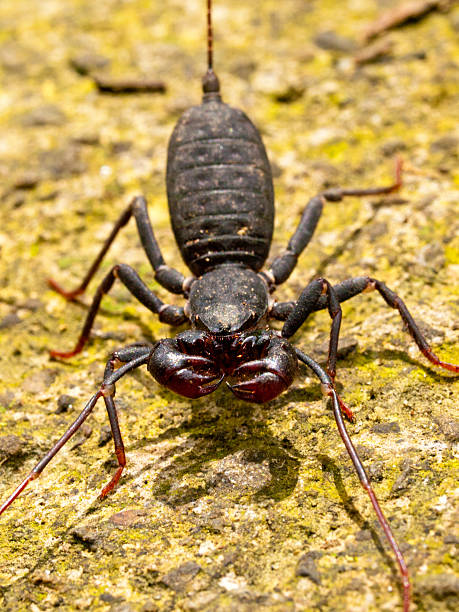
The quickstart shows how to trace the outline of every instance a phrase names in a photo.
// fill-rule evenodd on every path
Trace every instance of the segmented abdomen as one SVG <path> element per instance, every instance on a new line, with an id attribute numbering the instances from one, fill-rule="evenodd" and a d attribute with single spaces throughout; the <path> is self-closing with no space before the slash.
<path id="1" fill-rule="evenodd" d="M 176 239 L 185 261 L 194 274 L 199 275 L 218 264 L 226 262 L 241 262 L 256 270 L 261 268 L 268 254 L 273 230 L 274 202 L 272 175 L 264 146 L 256 128 L 242 111 L 232 108 L 218 100 L 212 100 L 191 108 L 182 115 L 174 130 L 169 143 L 167 170 L 167 193 L 172 224 Z"/>

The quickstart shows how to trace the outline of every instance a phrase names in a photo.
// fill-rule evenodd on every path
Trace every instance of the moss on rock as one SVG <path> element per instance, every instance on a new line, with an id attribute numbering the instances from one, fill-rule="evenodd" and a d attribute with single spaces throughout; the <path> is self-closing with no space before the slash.
<path id="1" fill-rule="evenodd" d="M 315 380 L 305 374 L 282 396 L 264 407 L 246 405 L 223 391 L 192 403 L 159 388 L 146 372 L 138 371 L 118 384 L 117 400 L 129 464 L 117 490 L 103 503 L 96 496 L 115 469 L 111 444 L 100 443 L 99 430 L 108 422 L 100 405 L 84 429 L 0 519 L 0 606 L 6 610 L 224 610 L 392 610 L 401 605 L 398 577 L 367 500 L 355 476 Z M 79 303 L 68 304 L 45 286 L 49 276 L 69 287 L 79 282 L 132 193 L 145 192 L 157 235 L 167 261 L 186 272 L 171 238 L 164 184 L 167 139 L 180 112 L 200 99 L 200 78 L 204 70 L 204 2 L 178 2 L 55 0 L 32 4 L 27 0 L 3 0 L 1 7 L 0 62 L 1 96 L 0 353 L 0 494 L 4 499 L 77 414 L 101 379 L 107 355 L 118 345 L 168 336 L 171 332 L 116 286 L 104 302 L 93 339 L 83 353 L 67 363 L 50 362 L 47 349 L 71 347 L 86 311 Z M 276 175 L 277 214 L 272 256 L 282 251 L 308 198 L 325 186 L 372 186 L 391 181 L 394 154 L 400 150 L 407 165 L 402 192 L 388 199 L 352 199 L 326 206 L 317 234 L 288 283 L 278 291 L 279 299 L 294 299 L 314 273 L 326 275 L 333 282 L 364 273 L 380 278 L 403 297 L 440 356 L 458 363 L 457 242 L 457 119 L 458 7 L 390 33 L 393 45 L 386 60 L 356 68 L 348 50 L 318 47 L 316 35 L 331 32 L 358 45 L 363 27 L 376 16 L 377 3 L 242 2 L 215 2 L 215 63 L 226 101 L 245 110 L 262 131 Z M 452 451 L 457 438 L 457 380 L 429 366 L 412 346 L 397 315 L 373 293 L 344 306 L 343 335 L 352 347 L 339 362 L 338 382 L 358 420 L 348 428 L 375 480 L 375 489 L 407 557 L 413 578 L 415 609 L 440 611 L 457 608 L 457 461 Z M 166 95 L 99 95 L 90 77 L 74 69 L 84 52 L 86 65 L 115 75 L 142 74 L 167 81 Z M 166 294 L 153 280 L 132 224 L 119 235 L 103 269 L 120 260 L 133 265 L 162 297 Z M 329 317 L 321 312 L 298 333 L 294 343 L 313 354 L 323 355 L 329 331 Z M 57 402 L 63 394 L 76 398 L 63 412 Z"/>

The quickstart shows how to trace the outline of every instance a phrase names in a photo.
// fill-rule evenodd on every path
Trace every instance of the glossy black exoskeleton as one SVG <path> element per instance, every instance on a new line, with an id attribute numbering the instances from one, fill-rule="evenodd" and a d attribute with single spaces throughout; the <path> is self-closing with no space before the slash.
<path id="1" fill-rule="evenodd" d="M 199 277 L 207 271 L 221 264 L 235 263 L 242 264 L 256 271 L 260 270 L 268 255 L 272 238 L 274 218 L 274 193 L 271 169 L 259 132 L 243 112 L 222 102 L 218 80 L 213 71 L 209 71 L 204 78 L 203 87 L 204 92 L 202 104 L 191 108 L 182 115 L 173 132 L 169 143 L 167 169 L 167 191 L 171 220 L 176 239 L 185 262 L 195 276 Z"/>
<path id="2" fill-rule="evenodd" d="M 193 275 L 188 278 L 165 264 L 150 223 L 145 199 L 141 196 L 134 199 L 120 217 L 82 283 L 76 290 L 67 293 L 51 280 L 50 285 L 70 301 L 84 292 L 120 229 L 134 216 L 142 244 L 159 284 L 173 293 L 183 295 L 187 301 L 184 307 L 168 305 L 150 290 L 130 266 L 123 264 L 114 265 L 98 287 L 77 344 L 71 352 L 51 352 L 53 358 L 68 358 L 80 352 L 87 341 L 102 298 L 117 279 L 145 306 L 164 322 L 177 327 L 187 322 L 192 328 L 154 344 L 135 344 L 116 351 L 107 363 L 103 382 L 76 420 L 4 503 L 0 508 L 1 515 L 31 480 L 35 479 L 91 413 L 99 398 L 103 397 L 107 408 L 119 467 L 100 495 L 104 498 L 117 484 L 126 462 L 114 399 L 116 382 L 128 372 L 144 364 L 160 384 L 191 399 L 212 393 L 224 380 L 235 395 L 244 400 L 261 403 L 272 400 L 291 385 L 298 371 L 298 361 L 307 365 L 320 380 L 324 394 L 331 397 L 335 419 L 341 436 L 397 560 L 403 584 L 404 611 L 408 610 L 410 602 L 410 583 L 404 558 L 378 503 L 363 466 L 345 428 L 342 413 L 352 420 L 352 414 L 336 393 L 334 384 L 341 313 L 340 303 L 362 292 L 376 290 L 390 307 L 397 309 L 419 349 L 434 364 L 454 372 L 459 372 L 459 366 L 441 361 L 432 351 L 401 299 L 380 281 L 367 277 L 352 278 L 332 287 L 325 278 L 314 279 L 307 285 L 296 302 L 277 302 L 271 297 L 276 288 L 288 278 L 315 231 L 325 202 L 340 201 L 343 197 L 391 193 L 401 186 L 401 163 L 397 168 L 397 181 L 389 187 L 325 191 L 312 198 L 305 208 L 298 226 L 285 251 L 273 261 L 267 270 L 262 270 L 269 253 L 274 221 L 274 194 L 271 170 L 261 136 L 246 115 L 222 102 L 219 83 L 212 67 L 212 36 L 208 1 L 208 70 L 203 80 L 203 102 L 185 112 L 176 125 L 169 143 L 167 170 L 167 192 L 173 230 L 183 258 Z M 326 372 L 310 357 L 290 344 L 288 340 L 313 312 L 327 308 L 332 321 Z M 268 328 L 269 319 L 285 321 L 280 333 Z"/>

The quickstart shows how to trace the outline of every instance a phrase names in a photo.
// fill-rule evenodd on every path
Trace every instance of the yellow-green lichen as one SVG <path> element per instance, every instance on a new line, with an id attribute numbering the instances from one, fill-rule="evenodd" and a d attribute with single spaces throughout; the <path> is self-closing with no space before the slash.
<path id="1" fill-rule="evenodd" d="M 87 609 L 104 611 L 125 605 L 134 610 L 250 610 L 261 605 L 268 610 L 394 610 L 401 604 L 397 581 L 377 543 L 380 538 L 368 500 L 358 482 L 317 384 L 304 370 L 290 391 L 265 407 L 249 407 L 223 391 L 194 403 L 159 388 L 144 370 L 116 385 L 128 465 L 116 491 L 102 503 L 96 497 L 116 469 L 112 442 L 99 442 L 99 430 L 108 424 L 102 400 L 87 422 L 93 432 L 70 442 L 0 520 L 0 606 L 5 610 Z M 23 453 L 0 459 L 0 493 L 3 500 L 73 419 L 99 384 L 108 355 L 118 346 L 141 340 L 154 341 L 172 333 L 116 284 L 98 316 L 95 336 L 84 352 L 67 363 L 49 361 L 48 350 L 71 348 L 80 331 L 88 306 L 67 303 L 45 287 L 50 276 L 66 287 L 76 287 L 132 194 L 146 192 L 155 232 L 168 263 L 188 274 L 171 239 L 164 182 L 167 138 L 182 110 L 200 100 L 200 78 L 205 70 L 204 2 L 173 2 L 161 7 L 146 0 L 128 2 L 78 0 L 32 4 L 27 0 L 4 0 L 1 5 L 0 68 L 3 95 L 0 105 L 2 201 L 0 232 L 0 320 L 8 323 L 0 329 L 0 436 L 17 435 L 23 442 Z M 215 63 L 225 102 L 244 109 L 261 129 L 276 175 L 277 211 L 273 254 L 283 251 L 309 198 L 323 188 L 372 186 L 391 183 L 394 156 L 400 151 L 405 161 L 404 186 L 387 199 L 350 199 L 327 204 L 316 234 L 288 282 L 275 293 L 276 299 L 295 299 L 312 276 L 319 274 L 335 282 L 365 273 L 382 280 L 402 296 L 441 358 L 457 363 L 457 171 L 456 64 L 459 50 L 454 28 L 459 12 L 437 13 L 391 33 L 392 50 L 386 61 L 355 68 L 350 52 L 321 49 L 314 41 L 318 33 L 332 31 L 357 43 L 366 24 L 377 16 L 378 3 L 292 2 L 214 2 Z M 340 393 L 357 415 L 348 429 L 375 481 L 375 488 L 400 542 L 410 545 L 407 556 L 414 581 L 414 608 L 448 610 L 453 600 L 439 578 L 459 569 L 453 553 L 458 465 L 452 454 L 457 416 L 457 382 L 414 352 L 397 314 L 375 292 L 343 305 L 342 337 L 355 347 L 337 364 Z M 165 96 L 106 96 L 98 94 L 91 77 L 78 75 L 68 62 L 82 52 L 106 57 L 112 75 L 141 74 L 168 81 Z M 163 300 L 182 305 L 181 296 L 170 296 L 155 282 L 132 222 L 119 236 L 83 300 L 86 305 L 109 268 L 120 260 L 133 266 Z M 313 316 L 292 341 L 325 363 L 330 322 L 326 311 Z M 66 117 L 61 124 L 30 125 L 30 114 L 47 105 L 55 105 Z M 295 575 L 300 557 L 310 552 L 321 581 Z M 178 589 L 173 588 L 174 571 L 190 561 L 195 564 Z M 60 415 L 56 399 L 64 393 L 76 397 L 75 406 Z M 23 190 L 24 176 L 38 175 L 37 187 Z M 395 423 L 391 432 L 380 431 L 383 423 Z"/>

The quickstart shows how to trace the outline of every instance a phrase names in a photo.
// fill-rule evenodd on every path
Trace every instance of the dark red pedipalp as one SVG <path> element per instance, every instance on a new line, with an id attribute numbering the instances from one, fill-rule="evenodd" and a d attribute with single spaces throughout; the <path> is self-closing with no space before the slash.
<path id="1" fill-rule="evenodd" d="M 290 386 L 294 379 L 298 369 L 297 359 L 291 345 L 274 332 L 261 330 L 219 337 L 199 330 L 191 330 L 177 335 L 175 338 L 162 340 L 156 344 L 152 351 L 148 365 L 148 370 L 160 384 L 186 397 L 197 398 L 211 393 L 226 379 L 228 386 L 236 396 L 249 402 L 264 403 L 276 397 Z"/>

